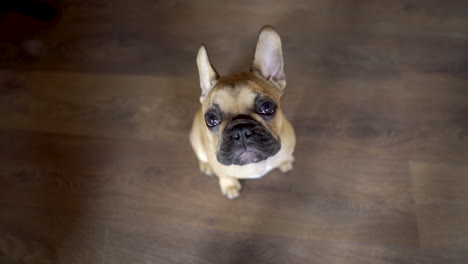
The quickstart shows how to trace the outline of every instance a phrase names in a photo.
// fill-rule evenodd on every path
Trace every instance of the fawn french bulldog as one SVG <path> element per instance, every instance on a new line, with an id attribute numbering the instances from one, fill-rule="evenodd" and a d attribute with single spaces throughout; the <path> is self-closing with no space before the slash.
<path id="1" fill-rule="evenodd" d="M 261 29 L 258 38 L 253 63 L 249 72 L 238 73 L 220 77 L 209 60 L 205 46 L 200 46 L 197 57 L 197 63 L 202 93 L 200 98 L 201 109 L 196 113 L 190 134 L 191 144 L 199 161 L 201 171 L 209 175 L 215 174 L 218 178 L 222 193 L 231 199 L 238 197 L 241 186 L 239 179 L 251 179 L 261 177 L 273 169 L 278 168 L 283 172 L 287 172 L 292 169 L 294 160 L 293 153 L 295 146 L 295 135 L 293 127 L 283 114 L 280 102 L 286 83 L 283 62 L 281 40 L 275 29 L 270 26 L 266 26 Z"/>

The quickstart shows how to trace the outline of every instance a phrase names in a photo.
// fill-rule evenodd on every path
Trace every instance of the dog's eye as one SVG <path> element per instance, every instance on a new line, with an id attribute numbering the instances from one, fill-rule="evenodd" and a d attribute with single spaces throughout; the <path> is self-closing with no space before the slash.
<path id="1" fill-rule="evenodd" d="M 211 112 L 209 112 L 205 114 L 205 120 L 208 127 L 212 127 L 216 126 L 220 123 L 220 119 L 217 116 L 217 115 Z"/>
<path id="2" fill-rule="evenodd" d="M 275 111 L 275 106 L 273 102 L 267 101 L 268 102 L 264 102 L 257 111 L 258 111 L 258 113 L 265 115 L 272 115 Z"/>

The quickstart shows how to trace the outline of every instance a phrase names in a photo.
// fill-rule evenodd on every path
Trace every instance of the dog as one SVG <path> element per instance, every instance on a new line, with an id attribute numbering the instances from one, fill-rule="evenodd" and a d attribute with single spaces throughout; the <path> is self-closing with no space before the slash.
<path id="1" fill-rule="evenodd" d="M 201 90 L 201 109 L 196 113 L 190 133 L 190 142 L 199 161 L 200 170 L 207 175 L 215 174 L 218 178 L 221 192 L 230 199 L 238 198 L 241 188 L 240 179 L 249 179 L 260 178 L 273 169 L 278 168 L 285 173 L 292 170 L 294 159 L 293 154 L 296 142 L 294 129 L 283 113 L 280 103 L 280 99 L 286 85 L 286 78 L 283 67 L 283 62 L 281 38 L 275 29 L 270 26 L 264 26 L 259 33 L 253 62 L 250 71 L 220 77 L 208 58 L 206 47 L 203 45 L 199 48 L 196 61 L 198 68 Z"/>

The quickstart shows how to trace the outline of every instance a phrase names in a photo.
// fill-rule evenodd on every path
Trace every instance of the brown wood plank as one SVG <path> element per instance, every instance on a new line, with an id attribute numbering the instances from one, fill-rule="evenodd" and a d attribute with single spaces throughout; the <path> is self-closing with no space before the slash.
<path id="1" fill-rule="evenodd" d="M 418 162 L 414 161 L 410 163 L 412 179 L 414 186 L 414 193 L 417 210 L 419 232 L 422 246 L 432 248 L 444 248 L 466 249 L 468 242 L 468 229 L 466 224 L 468 221 L 468 166 L 458 164 L 436 163 Z"/>
<path id="2" fill-rule="evenodd" d="M 254 36 L 260 27 L 267 23 L 277 25 L 287 40 L 285 47 L 293 53 L 301 47 L 301 53 L 293 55 L 302 66 L 313 68 L 321 67 L 322 61 L 305 56 L 298 57 L 323 39 L 334 41 L 338 50 L 343 52 L 347 62 L 351 65 L 364 54 L 354 52 L 341 43 L 372 43 L 384 39 L 394 47 L 405 43 L 412 37 L 467 38 L 466 2 L 457 0 L 446 1 L 442 4 L 438 1 L 393 1 L 386 3 L 369 0 L 351 1 L 328 1 L 324 0 L 308 1 L 277 1 L 273 4 L 264 0 L 253 3 L 220 3 L 216 1 L 205 1 L 194 3 L 190 1 L 158 2 L 143 0 L 111 4 L 101 1 L 63 1 L 63 14 L 59 24 L 49 30 L 30 37 L 40 40 L 40 51 L 30 51 L 23 45 L 4 44 L 8 51 L 1 55 L 0 66 L 19 69 L 40 70 L 56 70 L 99 72 L 177 74 L 190 72 L 195 73 L 193 58 L 198 45 L 203 42 L 211 43 L 213 56 L 226 63 L 220 66 L 224 72 L 248 58 L 246 51 L 252 52 L 251 46 L 255 40 Z M 326 45 L 318 45 L 317 52 L 325 59 L 335 53 Z M 372 66 L 381 68 L 383 64 L 373 63 L 365 69 L 372 72 Z"/>
<path id="3" fill-rule="evenodd" d="M 423 74 L 410 71 L 392 78 L 379 76 L 366 78 L 341 76 L 334 79 L 326 75 L 314 75 L 313 81 L 308 81 L 308 85 L 301 82 L 296 86 L 290 83 L 285 98 L 286 113 L 290 113 L 302 146 L 311 153 L 332 153 L 345 156 L 370 156 L 386 159 L 398 159 L 441 160 L 465 162 L 468 149 L 466 137 L 468 109 L 468 93 L 465 80 L 442 74 Z"/>
<path id="4" fill-rule="evenodd" d="M 193 79 L 144 76 L 119 75 L 36 72 L 28 72 L 18 73 L 7 71 L 2 71 L 0 76 L 1 84 L 3 88 L 0 107 L 0 118 L 4 121 L 0 126 L 4 128 L 39 131 L 74 135 L 103 136 L 118 138 L 128 138 L 151 139 L 158 136 L 172 135 L 174 129 L 184 129 L 184 134 L 189 129 L 194 111 L 199 105 L 198 99 L 199 89 Z M 178 118 L 185 115 L 182 121 Z"/>

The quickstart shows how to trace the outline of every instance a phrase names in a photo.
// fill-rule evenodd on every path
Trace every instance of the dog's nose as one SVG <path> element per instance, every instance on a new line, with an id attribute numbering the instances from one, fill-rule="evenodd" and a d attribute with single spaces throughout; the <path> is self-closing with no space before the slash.
<path id="1" fill-rule="evenodd" d="M 240 143 L 245 144 L 252 135 L 253 133 L 253 126 L 248 124 L 240 124 L 235 126 L 234 126 L 231 131 L 231 137 L 236 141 Z"/>

